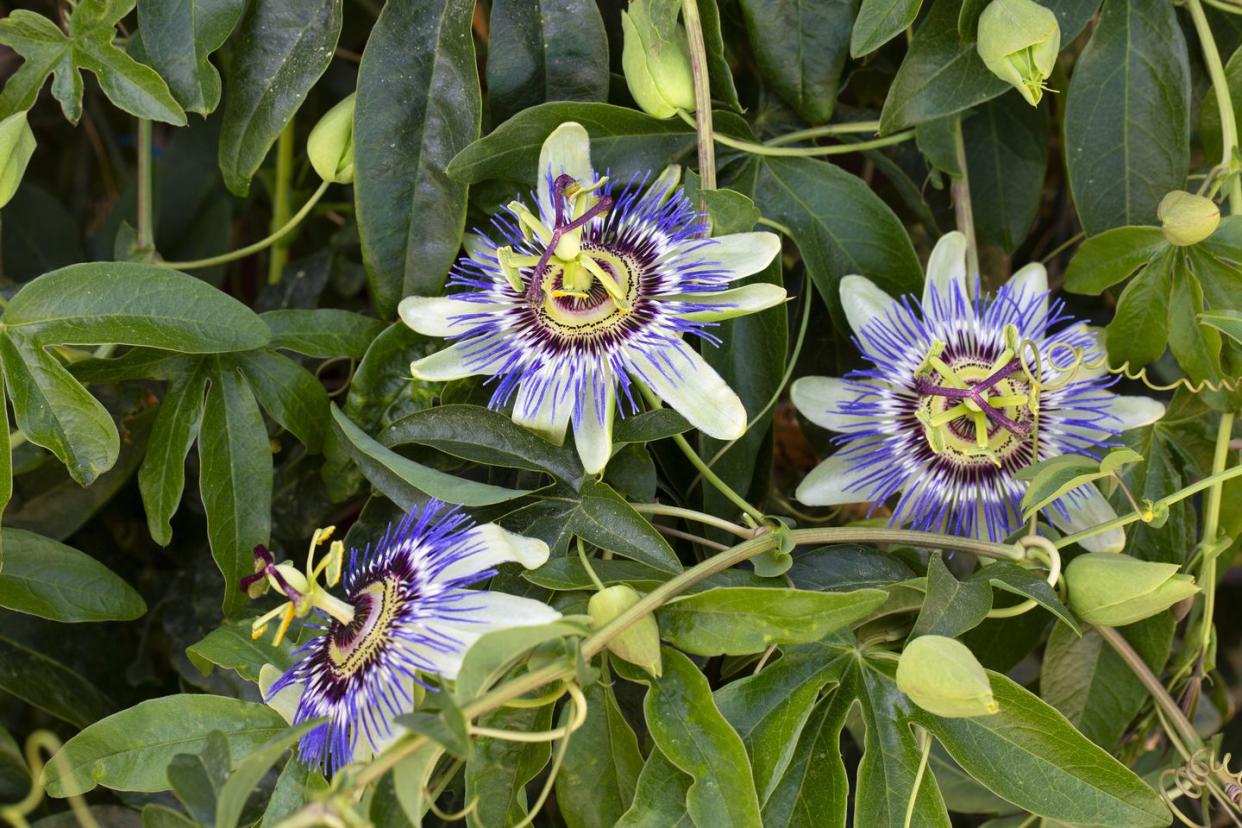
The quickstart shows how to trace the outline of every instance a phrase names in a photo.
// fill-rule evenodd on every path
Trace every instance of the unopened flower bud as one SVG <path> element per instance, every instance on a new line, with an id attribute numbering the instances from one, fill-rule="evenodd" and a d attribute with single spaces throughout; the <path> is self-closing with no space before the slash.
<path id="1" fill-rule="evenodd" d="M 323 181 L 336 183 L 351 183 L 354 177 L 354 158 L 353 125 L 356 95 L 351 94 L 328 111 L 315 126 L 308 137 L 307 154 L 312 166 Z"/>
<path id="2" fill-rule="evenodd" d="M 1180 573 L 1178 564 L 1143 561 L 1126 555 L 1102 552 L 1085 554 L 1074 559 L 1065 570 L 1064 578 L 1069 589 L 1069 606 L 1080 619 L 1092 624 L 1111 626 L 1124 626 L 1155 615 L 1200 591 L 1192 576 Z"/>
<path id="3" fill-rule="evenodd" d="M 897 687 L 922 709 L 937 716 L 955 718 L 989 715 L 998 712 L 999 706 L 994 697 L 986 671 L 967 647 L 955 639 L 934 635 L 923 635 L 909 642 L 900 657 L 896 677 Z"/>
<path id="4" fill-rule="evenodd" d="M 1157 208 L 1157 216 L 1161 222 L 1163 235 L 1174 246 L 1189 246 L 1202 241 L 1214 233 L 1220 221 L 1220 211 L 1218 205 L 1209 198 L 1183 191 L 1174 190 L 1165 195 Z"/>
<path id="5" fill-rule="evenodd" d="M 0 121 L 0 207 L 5 206 L 17 191 L 36 146 L 36 141 L 33 133 L 28 124 L 25 111 L 15 113 Z"/>
<path id="6" fill-rule="evenodd" d="M 608 643 L 607 647 L 616 656 L 643 669 L 657 679 L 662 673 L 662 663 L 658 625 L 653 615 L 646 615 Z M 606 588 L 593 595 L 588 602 L 588 613 L 595 628 L 602 627 L 635 605 L 640 599 L 639 594 L 628 585 L 618 584 Z"/>
<path id="7" fill-rule="evenodd" d="M 977 47 L 979 56 L 990 71 L 1016 88 L 1032 106 L 1038 105 L 1045 87 L 1044 82 L 1052 73 L 1060 47 L 1060 30 L 1056 13 L 1031 0 L 992 0 L 979 17 Z"/>
<path id="8" fill-rule="evenodd" d="M 680 110 L 691 112 L 696 108 L 687 34 L 683 26 L 675 22 L 662 32 L 651 18 L 647 0 L 632 0 L 627 11 L 622 12 L 623 43 L 622 64 L 628 88 L 639 107 L 653 117 L 664 119 L 672 117 Z"/>

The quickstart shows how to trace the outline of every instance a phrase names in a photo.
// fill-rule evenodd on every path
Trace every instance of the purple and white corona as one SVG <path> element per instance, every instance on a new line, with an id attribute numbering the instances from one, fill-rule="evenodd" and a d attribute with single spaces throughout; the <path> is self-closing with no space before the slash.
<path id="1" fill-rule="evenodd" d="M 1020 525 L 1023 485 L 1014 475 L 1032 462 L 1067 453 L 1098 455 L 1122 431 L 1153 422 L 1164 414 L 1163 404 L 1149 398 L 1119 396 L 1108 390 L 1116 380 L 1101 369 L 1079 368 L 1066 383 L 1051 364 L 1049 354 L 1081 350 L 1088 365 L 1102 363 L 1094 333 L 1065 315 L 1062 302 L 1050 300 L 1045 269 L 1037 263 L 1020 269 L 993 295 L 971 295 L 967 284 L 964 236 L 952 232 L 940 240 L 931 254 L 922 302 L 910 296 L 896 301 L 865 277 L 847 276 L 840 282 L 841 301 L 856 343 L 869 365 L 840 378 L 806 377 L 795 382 L 790 393 L 798 410 L 814 423 L 835 432 L 840 449 L 811 472 L 797 489 L 797 499 L 811 506 L 865 501 L 877 504 L 896 498 L 892 523 L 919 529 L 1002 540 Z M 1101 492 L 1089 483 L 1070 492 L 1048 507 L 1047 515 L 1060 529 L 1071 532 L 1095 526 L 1117 516 Z M 1082 545 L 1092 551 L 1120 551 L 1126 538 L 1119 528 L 1083 540 Z M 1040 351 L 1040 383 L 1032 383 L 1018 354 L 1024 340 Z"/>
<path id="2" fill-rule="evenodd" d="M 272 565 L 270 558 L 259 560 L 259 574 L 285 593 L 294 609 L 319 611 L 322 620 L 321 633 L 296 650 L 297 662 L 282 674 L 268 664 L 260 675 L 260 686 L 268 703 L 293 724 L 324 717 L 327 721 L 303 735 L 298 754 L 304 763 L 334 773 L 345 765 L 380 752 L 402 733 L 394 718 L 415 709 L 415 685 L 430 686 L 431 678 L 454 680 L 469 646 L 486 632 L 502 628 L 546 623 L 560 617 L 558 612 L 533 599 L 468 588 L 494 575 L 496 565 L 514 560 L 529 569 L 542 565 L 550 554 L 545 542 L 513 534 L 494 524 L 474 525 L 467 515 L 434 500 L 388 528 L 377 543 L 351 552 L 343 573 L 344 600 L 329 595 L 315 581 L 322 572 L 340 564 L 341 546 L 334 545 L 335 564 L 313 566 L 314 548 L 327 533 L 315 535 L 306 577 L 287 564 Z M 260 619 L 255 633 L 263 633 L 265 619 Z"/>
<path id="3" fill-rule="evenodd" d="M 738 397 L 683 336 L 691 333 L 711 340 L 707 327 L 715 321 L 761 310 L 785 301 L 784 289 L 762 282 L 729 289 L 730 282 L 764 269 L 780 251 L 779 237 L 763 231 L 702 238 L 706 225 L 676 184 L 676 171 L 618 188 L 591 168 L 589 136 L 583 126 L 569 121 L 556 129 L 543 144 L 538 171 L 537 213 L 516 200 L 493 223 L 501 241 L 479 238 L 452 272 L 449 297 L 408 297 L 399 305 L 401 318 L 418 333 L 454 339 L 454 345 L 412 364 L 413 376 L 427 380 L 449 380 L 485 374 L 494 385 L 492 405 L 499 408 L 513 401 L 513 420 L 560 444 L 571 420 L 578 452 L 588 473 L 602 471 L 612 453 L 611 429 L 619 401 L 635 407 L 634 381 L 671 406 L 705 434 L 727 441 L 743 434 L 747 415 Z"/>

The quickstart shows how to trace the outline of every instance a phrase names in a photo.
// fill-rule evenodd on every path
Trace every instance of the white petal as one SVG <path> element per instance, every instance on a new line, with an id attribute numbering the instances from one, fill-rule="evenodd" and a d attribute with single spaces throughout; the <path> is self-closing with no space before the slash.
<path id="1" fill-rule="evenodd" d="M 746 411 L 737 395 L 699 354 L 682 341 L 675 346 L 663 349 L 652 358 L 639 347 L 629 349 L 631 369 L 635 376 L 703 433 L 720 440 L 734 440 L 745 432 L 747 417 Z"/>
<path id="2" fill-rule="evenodd" d="M 567 174 L 582 184 L 592 184 L 593 174 L 590 158 L 590 140 L 586 129 L 576 122 L 564 122 L 552 132 L 543 143 L 539 160 L 537 188 L 540 209 L 543 217 L 552 217 L 554 213 L 551 197 L 551 182 L 561 174 Z"/>
<path id="3" fill-rule="evenodd" d="M 453 562 L 438 573 L 437 580 L 444 581 L 465 577 L 484 570 L 492 569 L 503 563 L 517 562 L 527 569 L 535 569 L 545 564 L 549 556 L 549 549 L 545 541 L 513 533 L 494 523 L 485 523 L 472 528 L 465 543 L 478 550 Z"/>
<path id="4" fill-rule="evenodd" d="M 574 405 L 568 378 L 559 373 L 543 378 L 529 378 L 522 383 L 515 399 L 512 418 L 514 422 L 531 430 L 556 445 L 563 444 L 566 430 Z"/>
<path id="5" fill-rule="evenodd" d="M 1142 396 L 1115 396 L 1108 406 L 1108 412 L 1120 420 L 1118 425 L 1113 420 L 1108 422 L 1109 426 L 1115 426 L 1117 431 L 1124 431 L 1152 424 L 1164 416 L 1166 410 L 1164 404 L 1156 400 Z"/>
<path id="6" fill-rule="evenodd" d="M 488 350 L 493 341 L 486 344 L 473 340 L 467 342 L 459 342 L 447 348 L 411 363 L 411 372 L 414 378 L 426 381 L 449 381 L 476 375 L 491 375 L 499 369 L 507 355 L 503 352 L 495 354 L 486 360 L 480 361 L 477 355 L 482 351 Z"/>
<path id="7" fill-rule="evenodd" d="M 925 283 L 923 303 L 924 307 L 930 307 L 933 286 L 940 297 L 954 296 L 959 288 L 961 296 L 970 296 L 966 279 L 966 258 L 967 244 L 965 236 L 961 232 L 954 231 L 942 236 L 936 244 L 929 258 Z"/>
<path id="8" fill-rule="evenodd" d="M 874 318 L 885 316 L 891 308 L 897 305 L 896 301 L 869 279 L 856 275 L 847 275 L 840 280 L 839 291 L 843 310 L 852 329 L 862 339 L 866 339 L 862 332 L 865 325 Z"/>
<path id="9" fill-rule="evenodd" d="M 1076 497 L 1064 496 L 1061 501 L 1067 507 L 1068 519 L 1055 508 L 1048 509 L 1045 513 L 1064 534 L 1071 534 L 1086 530 L 1116 518 L 1116 512 L 1096 487 L 1089 484 L 1076 489 L 1073 493 Z M 1124 549 L 1126 540 L 1123 528 L 1118 527 L 1082 540 L 1079 544 L 1089 552 L 1102 552 L 1119 553 Z"/>
<path id="10" fill-rule="evenodd" d="M 575 426 L 574 435 L 577 450 L 587 474 L 597 474 L 603 470 L 612 456 L 612 429 L 616 410 L 615 383 L 610 376 L 605 385 L 605 398 L 599 406 L 596 397 L 596 383 L 589 378 L 584 382 L 585 390 L 580 422 Z"/>
<path id="11" fill-rule="evenodd" d="M 840 413 L 842 405 L 859 397 L 859 392 L 844 380 L 837 378 L 808 376 L 795 380 L 790 389 L 790 397 L 798 411 L 814 424 L 832 431 L 843 432 L 866 422 L 865 418 Z"/>
<path id="12" fill-rule="evenodd" d="M 444 337 L 465 332 L 478 324 L 478 318 L 461 318 L 490 312 L 499 309 L 497 305 L 463 300 L 450 297 L 433 297 L 411 296 L 400 301 L 398 308 L 399 316 L 407 326 L 419 333 L 428 336 Z"/>
<path id="13" fill-rule="evenodd" d="M 806 476 L 796 490 L 795 497 L 802 503 L 812 506 L 828 506 L 849 503 L 866 502 L 868 498 L 865 490 L 858 488 L 849 491 L 845 489 L 858 480 L 859 475 L 845 458 L 838 454 L 830 457 L 822 462 Z"/>
<path id="14" fill-rule="evenodd" d="M 445 653 L 427 648 L 422 652 L 434 665 L 437 673 L 447 679 L 456 678 L 466 651 L 479 637 L 493 630 L 550 623 L 560 618 L 561 614 L 542 602 L 505 593 L 481 590 L 461 590 L 468 596 L 453 605 L 456 609 L 473 609 L 454 621 L 434 620 L 427 625 L 456 639 L 462 646 L 458 653 Z"/>
<path id="15" fill-rule="evenodd" d="M 1047 273 L 1043 265 L 1039 263 L 1030 263 L 1013 273 L 1007 282 L 1007 286 L 1014 291 L 1014 295 L 1028 302 L 1032 297 L 1041 296 L 1041 312 L 1039 318 L 1046 318 L 1049 300 Z"/>
<path id="16" fill-rule="evenodd" d="M 271 664 L 264 664 L 260 669 L 258 685 L 262 697 L 270 707 L 281 715 L 288 723 L 292 724 L 305 686 L 300 683 L 292 683 L 284 687 L 277 693 L 269 698 L 270 689 L 282 675 L 281 671 Z"/>
<path id="17" fill-rule="evenodd" d="M 778 305 L 786 300 L 786 292 L 783 287 L 768 283 L 753 283 L 729 290 L 719 292 L 684 294 L 660 297 L 660 301 L 680 301 L 690 303 L 712 305 L 712 309 L 692 311 L 678 314 L 681 318 L 697 321 L 718 321 L 756 312 Z"/>
<path id="18" fill-rule="evenodd" d="M 678 260 L 683 267 L 700 262 L 714 265 L 713 269 L 725 271 L 730 281 L 756 273 L 766 268 L 781 251 L 780 237 L 771 232 L 758 231 L 724 235 L 710 240 L 710 244 L 695 241 L 696 248 L 683 254 Z"/>

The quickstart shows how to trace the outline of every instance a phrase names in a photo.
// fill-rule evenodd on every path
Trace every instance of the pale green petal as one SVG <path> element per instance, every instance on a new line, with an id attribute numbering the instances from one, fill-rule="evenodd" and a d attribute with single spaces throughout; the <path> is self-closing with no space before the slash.
<path id="1" fill-rule="evenodd" d="M 476 365 L 476 361 L 470 357 L 475 354 L 484 346 L 475 342 L 460 342 L 447 348 L 411 363 L 411 374 L 416 379 L 427 381 L 449 381 L 477 375 L 491 375 L 501 366 L 501 357 L 495 357 L 490 362 Z"/>
<path id="2" fill-rule="evenodd" d="M 1068 519 L 1060 513 L 1059 509 L 1048 509 L 1046 513 L 1056 527 L 1066 534 L 1073 534 L 1100 525 L 1117 517 L 1116 512 L 1096 487 L 1088 484 L 1075 491 L 1078 497 L 1073 499 L 1067 497 L 1062 500 L 1068 511 Z M 1118 527 L 1085 539 L 1079 543 L 1086 551 L 1118 553 L 1124 550 L 1126 540 L 1123 528 Z"/>
<path id="3" fill-rule="evenodd" d="M 969 296 L 966 269 L 966 258 L 967 244 L 965 236 L 961 232 L 953 231 L 942 236 L 936 244 L 928 260 L 923 302 L 925 307 L 930 307 L 933 286 L 941 298 L 954 295 L 949 288 L 952 284 L 962 291 L 962 295 Z"/>
<path id="4" fill-rule="evenodd" d="M 269 698 L 269 694 L 272 687 L 282 675 L 282 671 L 270 664 L 264 664 L 260 669 L 258 684 L 261 696 L 269 706 L 284 718 L 288 723 L 292 724 L 305 686 L 300 683 L 291 683 Z"/>
<path id="5" fill-rule="evenodd" d="M 709 293 L 683 294 L 660 297 L 660 301 L 681 301 L 689 303 L 712 305 L 711 309 L 700 310 L 677 314 L 681 318 L 697 321 L 718 321 L 756 312 L 778 305 L 786 300 L 787 294 L 783 287 L 768 283 L 755 283 L 724 291 Z"/>
<path id="6" fill-rule="evenodd" d="M 712 264 L 712 269 L 726 272 L 730 281 L 756 273 L 767 267 L 781 251 L 780 237 L 770 232 L 758 231 L 724 235 L 713 239 L 711 244 L 705 244 L 699 240 L 688 244 L 695 249 L 682 254 L 677 260 L 683 266 L 690 266 L 699 263 Z"/>
<path id="7" fill-rule="evenodd" d="M 501 592 L 482 590 L 459 590 L 457 599 L 454 593 L 447 593 L 455 610 L 474 609 L 458 621 L 430 620 L 426 623 L 430 630 L 449 636 L 463 645 L 463 650 L 455 653 L 445 653 L 428 648 L 420 650 L 421 654 L 434 664 L 437 673 L 447 679 L 456 679 L 468 648 L 481 636 L 494 630 L 550 623 L 559 619 L 561 614 L 542 602 Z"/>
<path id="8" fill-rule="evenodd" d="M 1143 396 L 1116 396 L 1108 405 L 1108 412 L 1120 420 L 1120 425 L 1115 427 L 1120 431 L 1124 431 L 1152 424 L 1164 416 L 1166 409 L 1164 404 L 1156 400 Z M 1111 420 L 1109 426 L 1115 425 Z"/>
<path id="9" fill-rule="evenodd" d="M 855 275 L 847 275 L 841 279 L 839 289 L 842 308 L 853 331 L 862 339 L 866 339 L 862 331 L 865 325 L 874 318 L 885 316 L 891 308 L 898 304 L 895 300 L 866 277 Z"/>
<path id="10" fill-rule="evenodd" d="M 531 430 L 555 445 L 563 444 L 574 401 L 569 391 L 567 378 L 560 377 L 545 383 L 537 383 L 528 380 L 521 385 L 515 399 L 512 418 L 514 422 Z M 542 389 L 542 397 L 535 398 Z"/>
<path id="11" fill-rule="evenodd" d="M 567 174 L 584 185 L 592 183 L 593 172 L 590 157 L 590 140 L 586 129 L 576 122 L 565 122 L 555 129 L 542 144 L 537 172 L 537 190 L 540 207 L 546 216 L 552 216 L 551 181 L 562 174 Z"/>
<path id="12" fill-rule="evenodd" d="M 865 502 L 868 498 L 862 489 L 847 491 L 847 487 L 856 482 L 860 475 L 845 458 L 838 454 L 825 459 L 805 477 L 795 492 L 796 499 L 804 504 L 812 506 L 829 506 L 850 503 Z"/>
<path id="13" fill-rule="evenodd" d="M 513 533 L 494 523 L 485 523 L 477 526 L 470 530 L 468 542 L 479 549 L 475 553 L 453 562 L 434 577 L 438 581 L 448 581 L 492 568 L 504 563 L 517 562 L 527 569 L 534 569 L 545 564 L 549 556 L 549 548 L 543 540 Z"/>
<path id="14" fill-rule="evenodd" d="M 859 396 L 857 391 L 849 387 L 843 379 L 829 377 L 806 376 L 797 380 L 791 385 L 790 394 L 791 400 L 800 413 L 814 424 L 826 429 L 839 432 L 847 431 L 850 427 L 866 422 L 865 418 L 838 413 L 843 404 L 855 399 Z"/>
<path id="15" fill-rule="evenodd" d="M 581 420 L 574 430 L 574 437 L 579 456 L 587 473 L 596 474 L 603 471 L 612 455 L 612 431 L 616 408 L 615 391 L 615 384 L 611 382 L 607 383 L 606 397 L 603 403 L 604 413 L 603 420 L 599 418 L 596 405 L 595 383 L 588 379 L 584 383 L 585 387 Z"/>
<path id="16" fill-rule="evenodd" d="M 720 440 L 731 440 L 740 437 L 745 431 L 748 415 L 736 394 L 701 356 L 683 342 L 661 351 L 657 360 L 653 360 L 642 350 L 636 347 L 630 349 L 632 371 L 635 376 L 703 433 Z"/>
<path id="17" fill-rule="evenodd" d="M 402 300 L 397 308 L 401 319 L 407 326 L 419 333 L 428 336 L 444 337 L 463 333 L 478 324 L 478 320 L 461 319 L 461 315 L 485 313 L 499 309 L 498 305 L 467 301 L 450 297 L 433 297 L 411 296 Z"/>

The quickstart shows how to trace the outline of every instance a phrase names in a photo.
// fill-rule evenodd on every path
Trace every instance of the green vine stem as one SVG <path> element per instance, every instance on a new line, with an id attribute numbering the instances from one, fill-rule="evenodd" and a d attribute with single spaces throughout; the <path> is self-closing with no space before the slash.
<path id="1" fill-rule="evenodd" d="M 295 229 L 310 213 L 330 186 L 330 182 L 322 182 L 319 187 L 297 213 L 293 216 L 281 227 L 263 239 L 239 249 L 215 256 L 197 260 L 177 262 L 157 262 L 160 266 L 184 271 L 203 268 L 235 261 L 257 253 L 278 242 Z"/>
<path id="2" fill-rule="evenodd" d="M 914 130 L 907 130 L 865 141 L 846 143 L 827 146 L 797 147 L 780 146 L 775 143 L 762 144 L 736 139 L 718 132 L 710 133 L 714 141 L 730 148 L 760 156 L 781 157 L 812 157 L 844 154 L 874 149 L 901 143 L 914 137 Z M 679 114 L 690 126 L 696 123 L 688 113 L 680 110 Z M 775 140 L 785 144 L 788 135 Z"/>
<path id="3" fill-rule="evenodd" d="M 1223 478 L 1212 484 L 1205 499 L 1204 518 L 1201 543 L 1204 553 L 1199 575 L 1199 583 L 1204 595 L 1200 643 L 1204 654 L 1209 651 L 1212 639 L 1217 580 L 1216 563 L 1220 550 L 1214 548 L 1218 533 L 1225 471 L 1234 420 L 1233 413 L 1223 413 L 1220 419 L 1216 440 L 1213 464 L 1213 477 Z M 1237 466 L 1232 471 L 1242 468 Z"/>
<path id="4" fill-rule="evenodd" d="M 765 146 L 773 147 L 829 136 L 834 136 L 846 134 L 877 133 L 880 127 L 879 121 L 854 121 L 813 127 L 788 133 L 763 142 Z"/>
<path id="5" fill-rule="evenodd" d="M 762 523 L 765 517 L 763 513 L 752 505 L 715 473 L 681 434 L 673 435 L 673 441 L 705 480 L 709 483 L 745 514 L 752 518 L 758 523 Z"/>
<path id="6" fill-rule="evenodd" d="M 274 235 L 288 224 L 291 209 L 290 200 L 292 181 L 294 146 L 295 141 L 294 122 L 292 118 L 279 135 L 277 145 L 277 157 L 273 206 L 269 231 Z M 282 237 L 273 242 L 268 261 L 268 284 L 278 284 L 288 260 L 288 249 Z"/>
<path id="7" fill-rule="evenodd" d="M 153 125 L 149 119 L 138 119 L 137 132 L 137 212 L 136 245 L 144 257 L 150 257 L 154 250 L 153 162 L 152 155 Z"/>
<path id="8" fill-rule="evenodd" d="M 683 21 L 687 34 L 693 79 L 696 114 L 692 125 L 696 127 L 700 182 L 702 190 L 714 190 L 716 186 L 716 170 L 713 137 L 712 108 L 706 50 L 697 0 L 682 0 L 682 11 Z M 705 212 L 704 205 L 700 204 L 700 209 Z"/>
<path id="9" fill-rule="evenodd" d="M 952 176 L 950 188 L 954 207 L 957 228 L 965 236 L 967 244 L 966 257 L 968 290 L 972 290 L 973 277 L 979 275 L 978 243 L 975 231 L 965 148 L 960 114 L 953 120 L 955 154 L 960 175 Z"/>
<path id="10" fill-rule="evenodd" d="M 742 539 L 749 539 L 754 537 L 756 533 L 752 530 L 732 522 L 690 509 L 656 503 L 632 503 L 632 507 L 641 514 L 669 516 L 692 521 L 717 528 L 730 533 Z"/>
<path id="11" fill-rule="evenodd" d="M 1186 4 L 1192 18 L 1202 49 L 1205 63 L 1212 83 L 1220 114 L 1222 153 L 1221 170 L 1229 170 L 1232 164 L 1234 152 L 1238 145 L 1236 118 L 1227 78 L 1211 28 L 1199 0 L 1187 0 Z M 1242 209 L 1242 177 L 1231 175 L 1228 197 L 1231 213 L 1238 214 Z"/>

